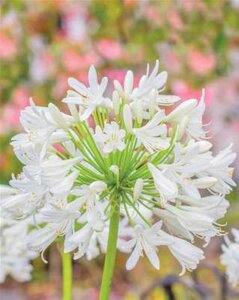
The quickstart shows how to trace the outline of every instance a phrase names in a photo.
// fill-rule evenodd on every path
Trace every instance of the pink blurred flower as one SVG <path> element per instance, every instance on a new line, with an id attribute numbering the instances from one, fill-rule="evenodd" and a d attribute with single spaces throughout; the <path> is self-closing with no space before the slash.
<path id="1" fill-rule="evenodd" d="M 150 6 L 146 5 L 148 6 L 144 6 L 142 10 L 142 15 L 149 19 L 149 20 L 154 22 L 154 23 L 158 25 L 162 25 L 162 18 L 161 18 L 159 10 L 155 9 L 155 7 L 154 6 Z"/>
<path id="2" fill-rule="evenodd" d="M 202 93 L 202 89 L 196 89 L 190 86 L 189 83 L 188 83 L 184 81 L 175 81 L 172 85 L 172 91 L 174 92 L 172 93 L 177 95 L 184 100 L 191 98 L 201 99 L 200 98 Z M 206 105 L 209 105 L 213 100 L 212 93 L 213 95 L 211 88 L 209 87 L 206 88 L 206 92 L 205 101 Z"/>
<path id="3" fill-rule="evenodd" d="M 36 82 L 42 83 L 51 77 L 54 71 L 54 66 L 55 68 L 53 57 L 48 53 L 43 51 L 42 53 L 37 54 L 33 56 L 30 67 L 30 75 L 32 80 Z"/>
<path id="4" fill-rule="evenodd" d="M 100 59 L 96 52 L 92 50 L 90 52 L 89 50 L 86 54 L 82 55 L 82 62 L 81 60 L 82 67 L 88 70 L 89 65 L 93 64 L 93 65 L 97 66 L 99 64 L 100 60 Z"/>
<path id="5" fill-rule="evenodd" d="M 15 39 L 11 38 L 5 34 L 0 32 L 0 58 L 5 59 L 10 59 L 14 57 L 16 55 L 17 51 L 17 44 Z"/>
<path id="6" fill-rule="evenodd" d="M 96 46 L 100 54 L 105 58 L 111 60 L 119 59 L 122 57 L 123 53 L 122 47 L 121 46 L 119 42 L 109 39 L 102 39 L 98 41 Z"/>
<path id="7" fill-rule="evenodd" d="M 239 120 L 234 120 L 236 121 L 232 122 L 231 126 L 233 131 L 235 131 L 239 136 Z"/>
<path id="8" fill-rule="evenodd" d="M 136 5 L 139 1 L 140 0 L 123 0 L 123 4 L 126 6 L 132 6 Z"/>
<path id="9" fill-rule="evenodd" d="M 121 69 L 107 69 L 104 73 L 104 75 L 108 77 L 111 81 L 114 80 L 118 80 L 122 85 L 124 82 L 124 80 L 127 70 Z M 135 88 L 138 84 L 140 79 L 140 75 L 139 74 L 135 74 L 134 79 L 134 86 Z"/>
<path id="10" fill-rule="evenodd" d="M 87 21 L 87 9 L 86 7 L 87 3 L 83 1 L 77 2 L 78 1 L 73 1 L 69 3 L 62 6 L 63 18 L 63 33 L 66 37 L 69 40 L 77 43 L 82 42 L 85 38 L 88 30 Z"/>
<path id="11" fill-rule="evenodd" d="M 83 61 L 81 57 L 76 51 L 72 50 L 69 50 L 65 52 L 63 56 L 63 62 L 65 66 L 65 67 L 69 72 L 76 71 L 82 68 L 82 61 Z"/>
<path id="12" fill-rule="evenodd" d="M 104 75 L 108 77 L 110 80 L 110 81 L 114 80 L 118 80 L 121 84 L 124 82 L 124 78 L 126 73 L 126 71 L 122 69 L 115 69 L 111 68 L 113 69 L 109 69 L 104 72 Z"/>
<path id="13" fill-rule="evenodd" d="M 57 79 L 53 88 L 53 97 L 59 100 L 64 97 L 66 92 L 68 88 L 68 86 L 67 82 L 68 78 L 66 74 L 62 73 L 60 75 L 59 73 Z"/>
<path id="14" fill-rule="evenodd" d="M 23 109 L 24 108 L 28 105 L 29 105 L 29 93 L 25 87 L 20 86 L 16 88 L 13 94 L 13 102 L 17 105 L 19 109 Z"/>
<path id="15" fill-rule="evenodd" d="M 188 64 L 191 69 L 197 74 L 200 75 L 204 75 L 208 73 L 214 69 L 216 65 L 216 59 L 214 55 L 212 54 L 208 54 L 206 55 L 196 50 L 194 50 L 189 53 Z"/>
<path id="16" fill-rule="evenodd" d="M 17 88 L 13 93 L 12 97 L 12 101 L 8 102 L 5 106 L 2 107 L 1 120 L 1 129 L 0 134 L 6 133 L 6 131 L 13 130 L 17 130 L 20 128 L 20 124 L 19 119 L 20 111 L 29 105 L 29 95 L 27 91 L 24 87 L 17 87 Z"/>
<path id="17" fill-rule="evenodd" d="M 11 103 L 9 103 L 5 105 L 3 113 L 3 127 L 8 130 L 11 129 L 18 129 L 20 128 L 19 117 L 19 111 L 18 107 Z"/>
<path id="18" fill-rule="evenodd" d="M 170 71 L 175 72 L 173 73 L 178 72 L 179 72 L 181 68 L 181 63 L 180 59 L 177 54 L 174 53 L 170 51 L 166 53 L 165 53 L 163 61 L 167 64 L 167 70 Z"/>
<path id="19" fill-rule="evenodd" d="M 183 27 L 183 23 L 181 18 L 179 14 L 176 10 L 169 10 L 168 16 L 167 17 L 168 21 L 172 27 L 173 28 L 179 30 L 181 30 Z"/>

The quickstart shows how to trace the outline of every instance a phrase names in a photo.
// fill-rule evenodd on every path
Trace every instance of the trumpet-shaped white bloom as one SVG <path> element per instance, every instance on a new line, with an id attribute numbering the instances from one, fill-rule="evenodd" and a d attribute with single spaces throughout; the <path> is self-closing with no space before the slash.
<path id="1" fill-rule="evenodd" d="M 239 283 L 239 271 L 238 273 L 239 265 L 239 230 L 235 229 L 232 229 L 232 233 L 234 237 L 235 241 L 234 242 L 230 241 L 228 237 L 225 238 L 225 244 L 222 245 L 222 249 L 221 262 L 225 267 L 226 269 L 226 273 L 228 277 L 229 281 L 233 286 L 237 286 Z"/>
<path id="2" fill-rule="evenodd" d="M 206 140 L 203 122 L 204 105 L 204 92 L 200 101 L 193 99 L 182 102 L 166 116 L 162 106 L 174 105 L 180 98 L 169 95 L 161 95 L 167 79 L 167 72 L 159 72 L 159 62 L 157 61 L 152 71 L 147 70 L 140 80 L 139 84 L 135 87 L 133 71 L 127 71 L 123 87 L 115 80 L 115 89 L 109 98 L 105 97 L 108 79 L 104 78 L 99 82 L 93 65 L 89 70 L 89 87 L 73 79 L 69 79 L 70 90 L 63 102 L 67 103 L 71 115 L 63 114 L 55 105 L 51 104 L 47 107 L 38 107 L 33 102 L 21 114 L 21 122 L 25 132 L 13 138 L 12 143 L 17 157 L 24 165 L 21 175 L 11 177 L 9 188 L 2 188 L 0 205 L 3 216 L 10 219 L 19 218 L 13 222 L 21 224 L 23 218 L 31 218 L 31 224 L 26 225 L 26 241 L 28 249 L 32 249 L 43 256 L 44 250 L 57 239 L 63 242 L 65 252 L 74 251 L 74 259 L 84 256 L 91 259 L 106 251 L 109 234 L 114 237 L 117 250 L 130 253 L 126 265 L 127 269 L 132 269 L 137 263 L 140 257 L 145 255 L 157 270 L 160 265 L 158 250 L 161 245 L 165 245 L 182 266 L 182 272 L 194 269 L 203 257 L 202 250 L 191 244 L 196 239 L 202 239 L 207 243 L 214 236 L 222 233 L 218 219 L 223 218 L 230 203 L 224 199 L 234 185 L 232 164 L 236 156 L 230 146 L 215 156 L 212 150 L 212 144 Z M 4 270 L 0 275 L 2 281 L 11 270 L 8 263 L 4 261 Z M 24 262 L 23 277 L 27 277 L 31 268 L 28 260 Z M 15 278 L 20 276 L 19 264 L 14 265 Z M 111 224 L 114 220 L 116 228 L 113 236 Z M 6 252 L 3 257 L 8 259 Z"/>
<path id="3" fill-rule="evenodd" d="M 165 210 L 155 209 L 155 213 L 163 218 L 165 224 L 170 228 L 172 227 L 177 235 L 182 236 L 186 238 L 190 238 L 192 242 L 194 240 L 193 235 L 204 239 L 207 243 L 210 239 L 210 238 L 218 234 L 219 234 L 219 230 L 215 224 L 213 219 L 205 214 L 203 210 L 195 209 L 192 206 L 191 209 L 186 209 L 189 207 L 180 206 L 181 207 L 176 207 L 169 204 L 165 204 Z M 165 211 L 168 213 L 165 216 Z"/>
<path id="4" fill-rule="evenodd" d="M 182 267 L 182 272 L 181 270 L 180 276 L 184 274 L 186 270 L 190 271 L 196 269 L 197 266 L 200 260 L 202 260 L 204 257 L 203 251 L 199 248 L 184 240 L 176 237 L 174 237 L 162 231 L 159 231 L 161 235 L 169 240 L 169 242 L 167 246 L 172 254 L 179 262 Z"/>

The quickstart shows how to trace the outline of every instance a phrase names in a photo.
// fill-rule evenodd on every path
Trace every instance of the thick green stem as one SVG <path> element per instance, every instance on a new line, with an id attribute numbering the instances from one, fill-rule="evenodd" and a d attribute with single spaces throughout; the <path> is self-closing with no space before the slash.
<path id="1" fill-rule="evenodd" d="M 116 258 L 117 246 L 118 231 L 120 215 L 119 212 L 120 204 L 119 202 L 120 200 L 116 193 L 111 200 L 112 201 L 111 212 L 108 241 L 106 254 L 105 259 L 103 274 L 100 291 L 99 300 L 108 300 L 110 295 L 111 287 L 112 280 L 115 263 Z"/>
<path id="2" fill-rule="evenodd" d="M 65 300 L 72 300 L 72 261 L 71 254 L 69 253 L 64 253 L 63 251 L 62 256 L 62 260 L 63 278 L 63 295 L 62 299 Z"/>

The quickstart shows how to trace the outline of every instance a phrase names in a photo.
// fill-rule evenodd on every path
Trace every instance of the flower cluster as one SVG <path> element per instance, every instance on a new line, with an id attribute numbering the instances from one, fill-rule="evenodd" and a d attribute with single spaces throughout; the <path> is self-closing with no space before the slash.
<path id="1" fill-rule="evenodd" d="M 27 245 L 27 240 L 28 228 L 32 222 L 32 218 L 27 218 L 23 220 L 14 220 L 9 217 L 9 215 L 2 213 L 0 219 L 0 229 L 1 233 L 0 238 L 0 255 L 1 259 L 0 272 L 0 283 L 3 283 L 7 275 L 11 275 L 15 279 L 20 282 L 27 281 L 31 279 L 31 272 L 33 268 L 29 262 L 37 256 L 37 253 L 29 249 Z M 1 196 L 3 199 L 12 193 L 13 189 L 6 186 L 1 186 Z"/>
<path id="2" fill-rule="evenodd" d="M 115 79 L 112 97 L 105 95 L 108 82 L 106 77 L 99 81 L 94 66 L 90 67 L 88 75 L 88 86 L 72 78 L 68 81 L 71 88 L 63 100 L 68 106 L 70 114 L 63 113 L 53 104 L 43 107 L 36 106 L 31 99 L 31 105 L 22 111 L 20 120 L 25 132 L 15 136 L 11 143 L 17 157 L 24 165 L 22 173 L 10 180 L 10 185 L 13 189 L 11 195 L 6 196 L 1 203 L 2 209 L 13 217 L 28 218 L 33 215 L 36 228 L 31 228 L 27 238 L 29 248 L 42 253 L 55 239 L 64 241 L 64 252 L 74 251 L 74 259 L 84 256 L 91 259 L 106 251 L 111 215 L 119 215 L 117 249 L 130 255 L 125 266 L 128 270 L 133 269 L 141 256 L 146 255 L 153 266 L 158 269 L 160 265 L 158 254 L 159 246 L 165 245 L 181 265 L 182 271 L 195 269 L 200 260 L 204 257 L 202 249 L 194 244 L 195 240 L 203 240 L 207 244 L 213 236 L 223 234 L 217 220 L 224 216 L 228 206 L 225 196 L 235 184 L 232 178 L 233 169 L 229 166 L 236 158 L 230 146 L 216 155 L 211 152 L 212 145 L 207 139 L 202 120 L 205 107 L 203 91 L 200 101 L 191 98 L 173 107 L 180 99 L 176 96 L 162 94 L 167 80 L 167 72 L 159 72 L 159 61 L 151 71 L 149 66 L 135 88 L 133 71 L 126 72 L 123 86 Z"/>
<path id="3" fill-rule="evenodd" d="M 229 282 L 234 286 L 236 286 L 239 282 L 239 272 L 238 274 L 239 266 L 239 230 L 235 229 L 232 229 L 232 233 L 234 237 L 234 242 L 231 242 L 228 237 L 225 237 L 225 244 L 222 245 L 222 249 L 221 262 L 226 268 L 226 273 L 229 279 Z"/>

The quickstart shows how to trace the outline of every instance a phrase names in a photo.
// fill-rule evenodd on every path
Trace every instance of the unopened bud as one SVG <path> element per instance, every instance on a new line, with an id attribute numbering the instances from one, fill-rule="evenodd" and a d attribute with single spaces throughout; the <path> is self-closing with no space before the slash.
<path id="1" fill-rule="evenodd" d="M 119 169 L 117 165 L 113 165 L 108 169 L 111 169 L 109 170 L 113 172 L 111 173 L 114 173 L 117 177 L 119 174 Z"/>
<path id="2" fill-rule="evenodd" d="M 112 99 L 113 101 L 113 108 L 116 115 L 118 115 L 119 114 L 120 106 L 122 102 L 121 97 L 120 99 L 119 93 L 115 90 L 113 93 Z"/>
<path id="3" fill-rule="evenodd" d="M 149 99 L 149 113 L 152 118 L 155 115 L 157 107 L 156 104 L 157 91 L 154 89 L 150 92 Z"/>
<path id="4" fill-rule="evenodd" d="M 94 192 L 99 193 L 103 192 L 107 187 L 107 184 L 105 182 L 101 181 L 96 181 L 92 183 L 91 182 L 90 187 Z"/>
<path id="5" fill-rule="evenodd" d="M 132 90 L 133 90 L 134 78 L 133 72 L 130 69 L 126 74 L 124 82 L 124 90 L 126 94 L 127 95 L 131 94 Z"/>
<path id="6" fill-rule="evenodd" d="M 123 94 L 123 90 L 121 85 L 118 80 L 114 80 L 114 85 L 115 91 L 116 89 L 121 96 Z"/>
<path id="7" fill-rule="evenodd" d="M 129 105 L 126 104 L 124 107 L 123 112 L 123 117 L 126 129 L 129 133 L 132 133 L 133 129 L 133 123 L 131 110 Z"/>
<path id="8" fill-rule="evenodd" d="M 181 118 L 185 116 L 192 111 L 192 109 L 196 107 L 197 103 L 198 103 L 196 99 L 192 99 L 183 102 L 166 117 L 167 121 L 179 120 Z"/>
<path id="9" fill-rule="evenodd" d="M 133 195 L 133 199 L 136 201 L 138 200 L 142 192 L 144 183 L 143 179 L 140 178 L 138 179 L 137 180 L 134 187 Z"/>

